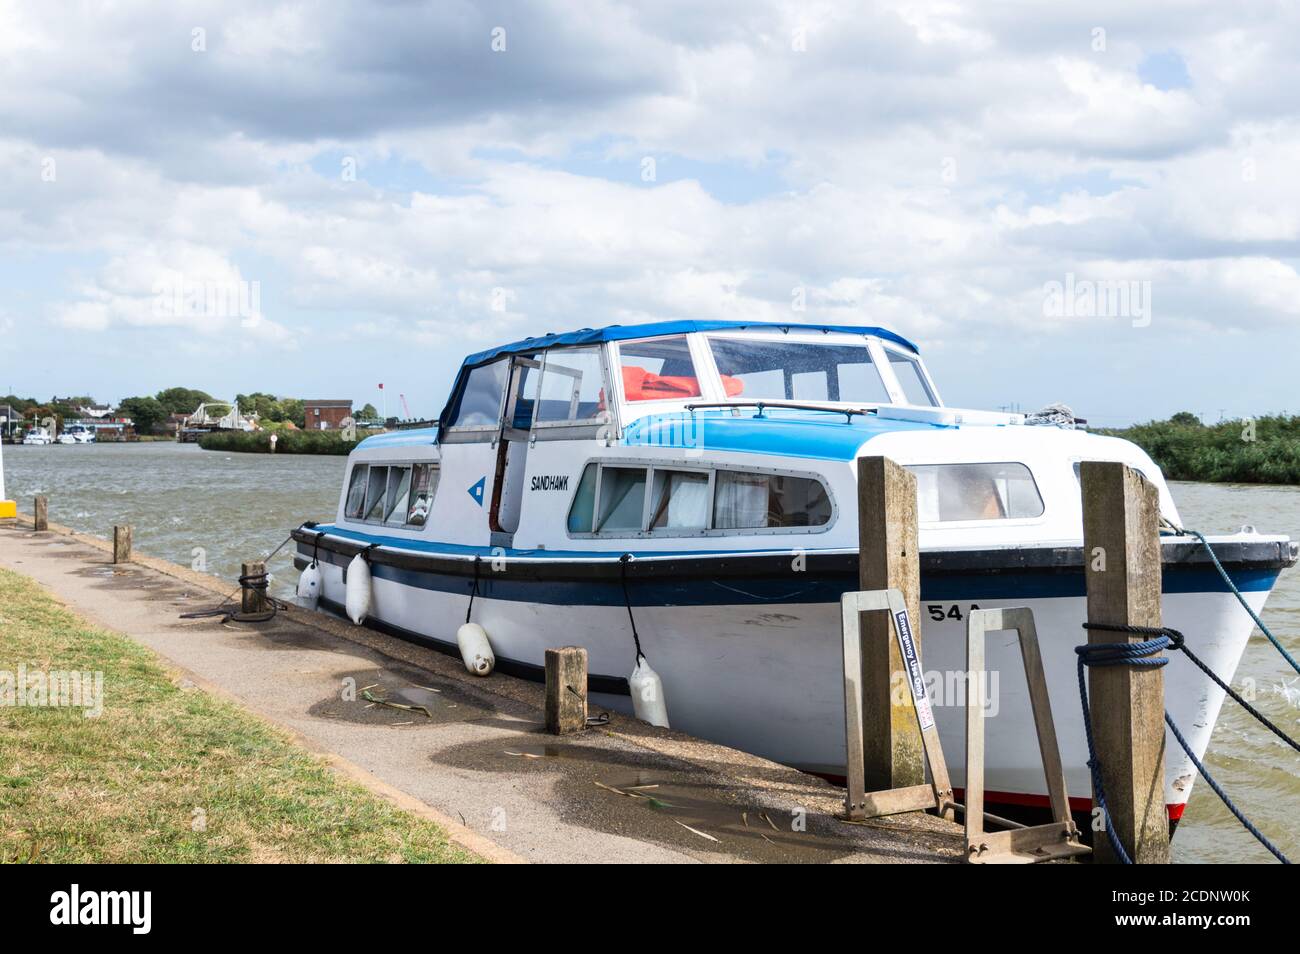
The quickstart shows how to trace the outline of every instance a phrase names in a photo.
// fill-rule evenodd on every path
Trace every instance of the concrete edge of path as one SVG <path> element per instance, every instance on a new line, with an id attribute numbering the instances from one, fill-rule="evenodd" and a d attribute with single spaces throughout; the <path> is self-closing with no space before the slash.
<path id="1" fill-rule="evenodd" d="M 241 711 L 278 732 L 286 735 L 297 745 L 323 760 L 336 775 L 356 783 L 402 810 L 437 824 L 454 844 L 494 864 L 528 864 L 527 860 L 489 839 L 430 805 L 387 783 L 356 763 L 326 749 L 293 728 L 267 718 L 250 708 L 234 693 L 155 653 L 174 681 L 187 680 L 203 691 L 239 707 Z M 200 585 L 211 592 L 226 595 L 215 579 L 151 557 L 135 553 L 133 562 L 173 577 L 179 576 L 177 570 L 183 571 L 185 582 Z M 112 543 L 50 522 L 50 531 L 94 547 L 111 555 Z M 41 588 L 58 604 L 80 618 L 85 618 L 57 594 L 46 587 Z M 17 524 L 24 523 L 21 515 Z"/>

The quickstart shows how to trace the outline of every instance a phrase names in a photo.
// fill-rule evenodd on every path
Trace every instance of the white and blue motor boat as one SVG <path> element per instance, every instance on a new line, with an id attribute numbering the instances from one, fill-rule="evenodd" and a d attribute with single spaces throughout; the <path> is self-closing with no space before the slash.
<path id="1" fill-rule="evenodd" d="M 436 427 L 372 436 L 352 451 L 334 522 L 295 530 L 298 566 L 319 559 L 322 604 L 339 610 L 345 602 L 347 564 L 364 550 L 371 570 L 370 625 L 456 653 L 456 629 L 468 614 L 487 631 L 500 671 L 540 679 L 547 646 L 586 646 L 593 702 L 631 711 L 627 679 L 637 660 L 629 607 L 644 655 L 660 677 L 672 727 L 819 774 L 844 775 L 845 746 L 839 597 L 858 588 L 857 459 L 882 454 L 911 469 L 918 481 L 921 555 L 922 657 L 953 782 L 962 785 L 964 693 L 947 691 L 964 674 L 966 618 L 973 608 L 1028 606 L 1035 615 L 1072 805 L 1087 811 L 1091 791 L 1073 648 L 1086 641 L 1079 466 L 1083 460 L 1121 461 L 1140 471 L 1158 490 L 1162 516 L 1177 528 L 1180 516 L 1160 471 L 1135 444 L 1065 426 L 1028 426 L 1021 415 L 947 408 L 913 343 L 882 328 L 703 321 L 675 321 L 550 335 L 493 348 L 466 358 Z M 1163 620 L 1223 679 L 1231 680 L 1254 626 L 1197 540 L 1173 533 L 1163 538 Z M 992 708 L 987 712 L 986 798 L 1005 805 L 1046 805 L 1046 794 L 1018 647 L 1012 638 L 988 642 Z M 1209 539 L 1215 553 L 1256 613 L 1297 552 L 1288 537 L 1244 531 Z M 1208 743 L 1225 694 L 1184 659 L 1165 668 L 1167 707 L 1200 757 Z M 1176 821 L 1192 788 L 1194 768 L 1176 743 L 1167 746 L 1166 804 Z"/>

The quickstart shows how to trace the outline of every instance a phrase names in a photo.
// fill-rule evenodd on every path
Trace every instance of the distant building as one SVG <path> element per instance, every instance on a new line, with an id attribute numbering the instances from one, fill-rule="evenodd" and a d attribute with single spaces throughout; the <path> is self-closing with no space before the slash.
<path id="1" fill-rule="evenodd" d="M 91 418 L 100 420 L 111 418 L 113 410 L 109 405 L 84 405 L 78 407 L 77 410 L 84 418 Z"/>
<path id="2" fill-rule="evenodd" d="M 340 428 L 344 419 L 352 417 L 352 400 L 304 400 L 306 430 L 334 430 Z"/>

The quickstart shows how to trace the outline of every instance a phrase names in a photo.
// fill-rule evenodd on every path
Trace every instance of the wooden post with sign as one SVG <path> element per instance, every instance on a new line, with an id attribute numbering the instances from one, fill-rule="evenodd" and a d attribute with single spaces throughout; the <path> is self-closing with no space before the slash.
<path id="1" fill-rule="evenodd" d="M 858 458 L 860 551 L 858 592 L 844 593 L 841 599 L 846 729 L 846 813 L 852 819 L 934 808 L 947 819 L 955 817 L 952 791 L 921 666 L 919 619 L 920 584 L 916 477 L 889 459 L 880 456 Z M 925 767 L 929 767 L 930 781 L 926 784 Z"/>
<path id="2" fill-rule="evenodd" d="M 903 595 L 911 625 L 911 637 L 919 651 L 921 643 L 920 620 L 920 578 L 917 521 L 917 492 L 915 476 L 888 458 L 879 456 L 858 458 L 859 591 L 898 589 Z M 889 789 L 923 784 L 924 780 L 921 733 L 909 697 L 895 690 L 907 677 L 897 641 L 890 637 L 890 619 L 876 612 L 862 617 L 862 678 L 864 734 L 863 763 L 866 789 Z"/>
<path id="3" fill-rule="evenodd" d="M 1088 673 L 1089 701 L 1095 746 L 1111 821 L 1119 840 L 1135 863 L 1169 863 L 1168 814 L 1165 803 L 1165 741 L 1163 668 L 1119 666 L 1091 667 Z M 1161 627 L 1161 554 L 1158 491 L 1141 474 L 1119 462 L 1085 461 L 1081 462 L 1084 556 L 1088 622 L 1149 627 Z M 1087 631 L 1089 644 L 1139 642 L 1148 637 L 1094 629 Z M 1116 861 L 1108 839 L 1099 833 L 1094 840 L 1098 861 Z"/>

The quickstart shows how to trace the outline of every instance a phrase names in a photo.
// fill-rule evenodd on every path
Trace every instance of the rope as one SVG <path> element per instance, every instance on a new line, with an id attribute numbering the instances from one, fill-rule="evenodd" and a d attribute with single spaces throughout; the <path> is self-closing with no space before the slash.
<path id="1" fill-rule="evenodd" d="M 1090 771 L 1096 803 L 1102 812 L 1107 838 L 1116 857 L 1125 865 L 1133 863 L 1116 833 L 1106 800 L 1099 761 L 1096 754 L 1085 671 L 1088 666 L 1113 666 L 1126 664 L 1149 668 L 1158 668 L 1167 664 L 1168 657 L 1152 657 L 1168 644 L 1168 638 L 1164 636 L 1142 642 L 1083 645 L 1074 648 L 1078 657 L 1077 672 L 1089 758 L 1087 764 Z"/>
<path id="2" fill-rule="evenodd" d="M 1300 743 L 1293 739 L 1246 700 L 1207 666 L 1185 643 L 1185 638 L 1181 632 L 1167 627 L 1144 627 L 1140 626 L 1085 623 L 1084 629 L 1100 630 L 1152 636 L 1163 635 L 1168 636 L 1170 648 L 1179 650 L 1228 695 L 1287 745 L 1300 752 Z"/>
<path id="3" fill-rule="evenodd" d="M 1226 584 L 1260 630 L 1297 673 L 1300 673 L 1300 664 L 1273 634 L 1260 617 L 1248 603 L 1220 562 L 1211 545 L 1200 531 L 1178 527 L 1162 517 L 1163 522 L 1180 535 L 1190 535 L 1196 537 L 1205 548 L 1213 564 Z"/>
<path id="4" fill-rule="evenodd" d="M 1166 711 L 1165 721 L 1180 745 L 1209 785 L 1220 798 L 1228 809 L 1241 823 L 1264 847 L 1284 864 L 1291 864 L 1290 860 L 1261 832 L 1251 822 L 1238 808 L 1193 752 L 1180 731 Z"/>
<path id="5" fill-rule="evenodd" d="M 479 589 L 479 570 L 481 557 L 476 554 L 474 558 L 474 574 L 465 621 L 466 624 L 470 623 L 474 601 Z"/>
<path id="6" fill-rule="evenodd" d="M 640 661 L 645 658 L 642 650 L 630 600 L 627 582 L 627 565 L 633 558 L 630 553 L 625 553 L 619 559 L 621 571 L 621 583 L 626 607 L 628 614 L 636 652 L 635 665 L 639 665 Z"/>
<path id="7" fill-rule="evenodd" d="M 1117 858 L 1124 864 L 1133 863 L 1116 834 L 1104 793 L 1099 760 L 1096 755 L 1085 671 L 1088 666 L 1103 667 L 1125 665 L 1137 668 L 1160 668 L 1168 664 L 1169 657 L 1154 655 L 1167 648 L 1181 650 L 1208 675 L 1254 716 L 1295 748 L 1295 743 L 1223 682 L 1186 648 L 1184 636 L 1176 630 L 1164 627 L 1151 627 L 1086 622 L 1084 629 L 1150 636 L 1140 642 L 1092 644 L 1075 647 L 1078 660 L 1077 670 L 1089 758 L 1088 763 L 1097 804 L 1102 811 L 1108 840 Z M 1166 710 L 1164 720 L 1198 771 L 1246 830 L 1283 863 L 1290 864 L 1289 859 L 1244 815 L 1196 756 Z"/>

